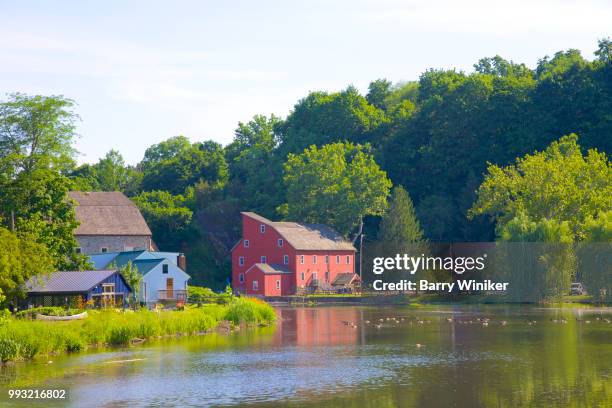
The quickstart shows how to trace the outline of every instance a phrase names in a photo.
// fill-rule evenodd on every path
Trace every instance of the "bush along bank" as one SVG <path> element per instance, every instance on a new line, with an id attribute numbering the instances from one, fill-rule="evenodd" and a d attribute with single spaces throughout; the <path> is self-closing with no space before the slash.
<path id="1" fill-rule="evenodd" d="M 140 309 L 136 311 L 130 310 L 117 310 L 113 309 L 88 311 L 89 316 L 83 320 L 53 322 L 21 319 L 13 317 L 4 317 L 0 323 L 0 361 L 4 363 L 17 360 L 29 360 L 36 357 L 84 351 L 88 348 L 127 346 L 155 338 L 179 335 L 197 335 L 211 331 L 225 321 L 234 326 L 242 324 L 253 325 L 271 325 L 276 319 L 276 313 L 270 305 L 257 299 L 247 298 L 235 298 L 226 305 L 210 304 L 173 311 Z"/>

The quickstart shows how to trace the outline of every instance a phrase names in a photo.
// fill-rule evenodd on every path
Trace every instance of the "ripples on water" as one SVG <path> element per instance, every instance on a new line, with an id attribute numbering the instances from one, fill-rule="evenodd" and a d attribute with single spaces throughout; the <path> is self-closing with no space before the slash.
<path id="1" fill-rule="evenodd" d="M 249 405 L 270 406 L 288 405 L 331 406 L 456 406 L 460 407 L 497 406 L 608 406 L 611 401 L 612 327 L 592 316 L 593 324 L 587 325 L 571 311 L 529 308 L 457 309 L 422 310 L 393 308 L 322 307 L 316 308 L 279 309 L 281 320 L 277 328 L 238 333 L 229 336 L 209 335 L 196 338 L 166 341 L 144 347 L 60 358 L 52 364 L 20 364 L 4 369 L 4 396 L 9 386 L 68 389 L 69 401 L 57 402 L 57 406 L 98 407 Z M 568 324 L 552 324 L 560 316 L 566 317 Z M 478 318 L 491 318 L 489 326 L 484 326 Z M 539 322 L 529 326 L 531 319 Z"/>

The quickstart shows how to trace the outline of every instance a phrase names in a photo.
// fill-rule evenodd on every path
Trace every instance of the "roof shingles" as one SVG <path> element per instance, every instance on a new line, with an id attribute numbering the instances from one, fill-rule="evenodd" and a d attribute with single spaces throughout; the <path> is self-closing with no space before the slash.
<path id="1" fill-rule="evenodd" d="M 29 293 L 79 293 L 88 291 L 109 277 L 118 272 L 113 270 L 99 270 L 95 271 L 69 272 L 64 271 L 60 272 L 55 272 L 47 277 L 31 278 L 26 284 Z"/>
<path id="2" fill-rule="evenodd" d="M 354 251 L 356 250 L 352 244 L 336 231 L 328 226 L 321 224 L 306 224 L 291 222 L 273 222 L 257 214 L 250 212 L 243 212 L 243 214 L 249 217 L 272 227 L 296 250 L 333 250 Z"/>
<path id="3" fill-rule="evenodd" d="M 136 205 L 120 192 L 70 192 L 69 197 L 77 202 L 75 209 L 76 217 L 80 224 L 75 232 L 75 235 L 103 235 L 134 236 L 151 236 L 152 234 L 145 220 Z"/>

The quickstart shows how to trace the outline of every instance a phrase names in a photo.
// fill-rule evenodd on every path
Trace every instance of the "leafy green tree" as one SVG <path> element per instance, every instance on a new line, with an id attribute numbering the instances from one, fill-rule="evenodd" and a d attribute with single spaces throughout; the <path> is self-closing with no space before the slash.
<path id="1" fill-rule="evenodd" d="M 146 149 L 143 160 L 140 164 L 144 172 L 160 164 L 164 161 L 172 159 L 191 149 L 191 144 L 188 138 L 184 136 L 175 136 L 152 146 Z"/>
<path id="2" fill-rule="evenodd" d="M 277 153 L 278 141 L 275 129 L 281 121 L 272 114 L 269 118 L 262 115 L 256 115 L 252 120 L 246 123 L 240 122 L 236 130 L 233 142 L 228 145 L 225 150 L 226 159 L 229 166 L 229 181 L 227 190 L 230 195 L 239 199 L 245 209 L 251 210 L 270 217 L 274 216 L 276 207 L 282 202 L 282 161 Z"/>
<path id="3" fill-rule="evenodd" d="M 363 217 L 370 215 L 382 215 L 386 208 L 391 183 L 384 172 L 380 169 L 370 152 L 369 146 L 356 145 L 349 143 L 334 143 L 319 148 L 312 146 L 299 155 L 290 154 L 284 167 L 284 181 L 287 192 L 286 214 L 288 218 L 308 222 L 329 224 L 346 236 L 358 228 L 357 236 L 361 233 L 363 226 Z"/>
<path id="4" fill-rule="evenodd" d="M 586 218 L 584 225 L 585 236 L 583 241 L 579 244 L 577 249 L 578 259 L 578 280 L 584 283 L 588 292 L 594 299 L 603 302 L 610 302 L 612 299 L 612 269 L 605 266 L 612 265 L 612 210 L 601 212 L 595 216 Z"/>
<path id="5" fill-rule="evenodd" d="M 26 233 L 37 242 L 46 245 L 58 269 L 79 269 L 87 264 L 85 257 L 74 252 L 77 245 L 73 233 L 77 225 L 73 208 L 66 198 L 66 194 L 72 185 L 64 173 L 74 165 L 72 143 L 76 136 L 74 122 L 77 117 L 72 111 L 73 101 L 60 97 L 28 96 L 20 94 L 12 94 L 7 102 L 0 103 L 0 193 L 0 215 L 2 223 L 9 228 Z"/>
<path id="6" fill-rule="evenodd" d="M 100 159 L 97 165 L 97 172 L 100 190 L 105 191 L 122 191 L 128 185 L 128 171 L 123 158 L 119 152 L 113 149 L 106 154 L 104 158 Z"/>
<path id="7" fill-rule="evenodd" d="M 8 101 L 0 103 L 0 157 L 2 161 L 1 168 L 9 177 L 13 177 L 17 174 L 23 172 L 28 174 L 40 169 L 54 169 L 58 171 L 70 169 L 74 163 L 73 159 L 75 152 L 72 143 L 76 135 L 74 123 L 78 118 L 72 111 L 74 104 L 71 100 L 58 96 L 29 96 L 17 93 L 10 95 Z"/>
<path id="8" fill-rule="evenodd" d="M 537 301 L 555 299 L 569 293 L 570 285 L 576 273 L 577 260 L 573 246 L 573 232 L 569 222 L 543 218 L 536 220 L 531 219 L 524 211 L 520 211 L 500 229 L 500 240 L 506 243 L 500 247 L 506 250 L 504 258 L 508 273 L 507 280 L 511 282 L 510 296 L 518 300 Z"/>
<path id="9" fill-rule="evenodd" d="M 156 242 L 159 246 L 176 250 L 180 250 L 180 245 L 189 237 L 190 226 L 193 214 L 192 208 L 193 208 L 194 193 L 193 188 L 188 190 L 186 195 L 173 195 L 166 191 L 160 191 L 144 192 L 132 198 L 134 202 L 139 208 L 151 229 Z"/>
<path id="10" fill-rule="evenodd" d="M 598 41 L 598 50 L 594 53 L 597 57 L 600 62 L 605 63 L 609 63 L 612 59 L 612 39 L 608 38 L 602 39 Z"/>
<path id="11" fill-rule="evenodd" d="M 337 93 L 313 92 L 296 104 L 294 109 L 284 122 L 276 127 L 281 140 L 280 150 L 283 156 L 289 153 L 298 153 L 312 145 L 320 146 L 331 143 L 345 141 L 356 143 L 370 142 L 374 145 L 381 143 L 384 132 L 388 119 L 383 110 L 372 105 L 360 94 L 356 88 L 350 86 L 345 90 Z"/>
<path id="12" fill-rule="evenodd" d="M 227 182 L 228 170 L 224 155 L 223 149 L 220 144 L 210 141 L 192 144 L 189 149 L 176 153 L 173 149 L 169 158 L 162 159 L 154 166 L 143 164 L 143 174 L 142 187 L 145 191 L 164 190 L 174 194 L 182 194 L 186 188 L 194 185 L 200 181 L 204 181 L 212 185 L 216 184 L 223 185 Z"/>
<path id="13" fill-rule="evenodd" d="M 143 278 L 142 274 L 138 270 L 132 263 L 131 261 L 128 261 L 119 271 L 125 280 L 132 289 L 132 303 L 135 307 L 139 298 L 140 290 Z"/>
<path id="14" fill-rule="evenodd" d="M 553 143 L 542 152 L 526 155 L 522 158 L 517 159 L 515 164 L 504 167 L 490 165 L 484 181 L 478 190 L 478 199 L 470 211 L 470 215 L 489 214 L 497 220 L 498 231 L 501 235 L 506 224 L 521 212 L 536 222 L 545 219 L 568 223 L 577 241 L 585 238 L 585 221 L 600 212 L 609 209 L 612 198 L 612 169 L 606 155 L 593 149 L 589 150 L 585 156 L 581 153 L 577 135 L 568 135 Z"/>
<path id="15" fill-rule="evenodd" d="M 23 233 L 19 235 L 4 228 L 0 227 L 0 293 L 4 298 L 4 302 L 0 303 L 1 306 L 5 306 L 7 302 L 14 305 L 25 296 L 26 292 L 25 284 L 31 277 L 42 277 L 55 270 L 55 262 L 51 255 L 45 246 L 37 242 L 27 234 Z"/>
<path id="16" fill-rule="evenodd" d="M 368 87 L 368 94 L 366 95 L 366 99 L 368 103 L 380 109 L 386 110 L 386 102 L 387 98 L 391 95 L 392 91 L 392 83 L 385 79 L 378 79 L 378 80 L 371 82 Z"/>
<path id="17" fill-rule="evenodd" d="M 497 54 L 494 58 L 483 58 L 479 60 L 477 64 L 473 65 L 477 73 L 506 77 L 513 76 L 532 76 L 532 71 L 523 64 L 515 64 L 511 61 L 506 60 Z"/>

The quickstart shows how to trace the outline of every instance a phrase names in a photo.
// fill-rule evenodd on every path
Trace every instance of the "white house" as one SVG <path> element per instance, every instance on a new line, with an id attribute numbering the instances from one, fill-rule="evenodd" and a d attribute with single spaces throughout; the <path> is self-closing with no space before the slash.
<path id="1" fill-rule="evenodd" d="M 140 301 L 149 304 L 161 301 L 177 301 L 186 300 L 187 294 L 187 284 L 190 276 L 178 265 L 185 266 L 184 257 L 181 253 L 167 252 L 142 251 L 130 251 L 94 254 L 89 257 L 97 270 L 115 268 L 119 269 L 123 267 L 129 262 L 142 274 L 143 278 L 139 293 Z"/>

